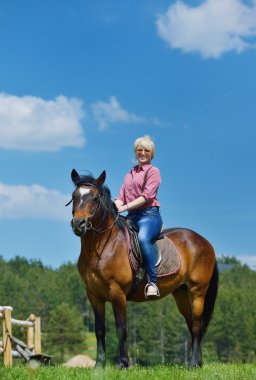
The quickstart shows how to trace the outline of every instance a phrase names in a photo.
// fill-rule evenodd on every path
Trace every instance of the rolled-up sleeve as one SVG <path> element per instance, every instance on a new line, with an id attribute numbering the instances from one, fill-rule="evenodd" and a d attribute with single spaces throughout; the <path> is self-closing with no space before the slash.
<path id="1" fill-rule="evenodd" d="M 147 200 L 145 201 L 150 201 L 156 198 L 158 188 L 161 183 L 161 177 L 159 169 L 155 167 L 151 167 L 153 168 L 149 170 L 147 177 L 146 183 L 143 191 L 141 195 L 142 196 Z"/>

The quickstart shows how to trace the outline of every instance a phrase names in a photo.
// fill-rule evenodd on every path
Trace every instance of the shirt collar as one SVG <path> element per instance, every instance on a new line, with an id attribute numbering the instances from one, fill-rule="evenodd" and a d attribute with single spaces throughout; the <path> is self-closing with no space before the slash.
<path id="1" fill-rule="evenodd" d="M 141 166 L 137 165 L 135 167 L 134 166 L 132 170 L 138 172 L 147 170 L 148 168 L 152 166 L 150 162 L 149 164 L 146 164 Z"/>

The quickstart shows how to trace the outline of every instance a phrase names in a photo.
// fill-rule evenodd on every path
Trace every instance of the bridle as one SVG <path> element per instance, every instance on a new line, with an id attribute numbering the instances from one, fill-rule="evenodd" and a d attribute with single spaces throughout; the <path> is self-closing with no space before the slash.
<path id="1" fill-rule="evenodd" d="M 95 206 L 91 216 L 85 219 L 85 232 L 88 230 L 92 230 L 98 233 L 103 233 L 113 228 L 114 225 L 117 221 L 119 217 L 119 216 L 118 212 L 117 215 L 112 225 L 103 230 L 100 227 L 99 229 L 94 227 L 92 221 L 95 215 L 97 210 L 99 209 L 100 205 L 104 207 L 110 214 L 111 212 L 106 206 L 102 200 L 100 194 L 100 192 L 98 186 L 95 185 L 90 183 L 82 183 L 82 185 L 86 186 L 90 186 L 96 188 L 98 191 L 98 200 L 96 205 Z M 64 206 L 66 206 L 70 205 L 73 201 L 73 196 L 72 199 Z M 79 186 L 79 185 L 80 184 L 76 185 Z M 72 225 L 72 220 L 71 223 Z"/>

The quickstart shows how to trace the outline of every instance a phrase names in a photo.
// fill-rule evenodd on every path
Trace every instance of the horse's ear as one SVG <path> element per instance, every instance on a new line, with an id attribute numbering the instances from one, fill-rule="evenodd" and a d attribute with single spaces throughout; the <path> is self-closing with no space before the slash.
<path id="1" fill-rule="evenodd" d="M 71 177 L 72 181 L 76 184 L 78 180 L 80 177 L 76 170 L 74 168 L 71 173 Z"/>
<path id="2" fill-rule="evenodd" d="M 106 175 L 106 171 L 104 170 L 101 174 L 96 180 L 97 185 L 99 186 L 103 185 L 104 181 L 105 183 Z"/>

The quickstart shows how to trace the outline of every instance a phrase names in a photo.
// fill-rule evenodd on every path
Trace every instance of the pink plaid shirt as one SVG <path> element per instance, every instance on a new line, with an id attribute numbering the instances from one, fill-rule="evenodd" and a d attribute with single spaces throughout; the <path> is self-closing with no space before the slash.
<path id="1" fill-rule="evenodd" d="M 124 204 L 131 202 L 140 196 L 142 196 L 146 199 L 146 203 L 141 207 L 151 207 L 155 206 L 160 207 L 160 205 L 157 199 L 157 194 L 158 188 L 161 182 L 161 178 L 159 168 L 155 167 L 150 164 L 145 164 L 147 165 L 133 167 L 129 173 L 125 177 L 124 181 L 120 190 L 120 193 L 116 199 L 120 199 Z M 147 178 L 143 192 L 142 187 L 144 182 L 145 172 L 149 169 L 147 174 Z"/>

